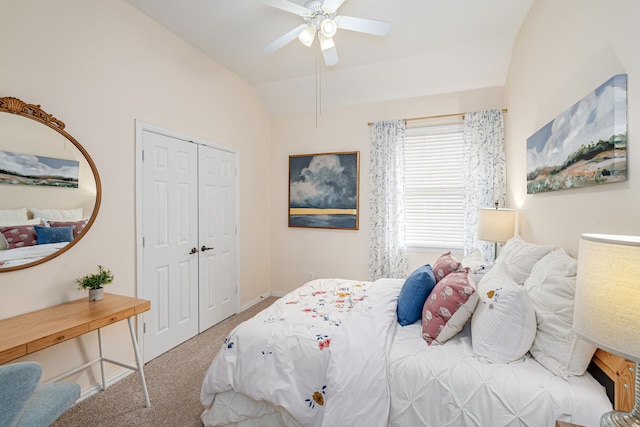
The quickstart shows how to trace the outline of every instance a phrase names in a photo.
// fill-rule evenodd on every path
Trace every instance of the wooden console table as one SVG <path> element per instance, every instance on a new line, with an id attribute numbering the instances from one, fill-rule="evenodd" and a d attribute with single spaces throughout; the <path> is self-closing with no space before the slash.
<path id="1" fill-rule="evenodd" d="M 104 370 L 104 361 L 138 372 L 142 383 L 146 406 L 151 407 L 139 351 L 132 321 L 133 316 L 150 310 L 150 301 L 115 294 L 105 293 L 103 300 L 90 302 L 85 298 L 5 319 L 0 320 L 0 365 L 7 362 L 93 331 L 97 330 L 100 357 L 55 378 L 49 381 L 54 382 L 100 362 L 102 378 L 102 389 L 106 389 Z M 101 333 L 99 329 L 127 318 L 137 366 L 128 365 L 104 357 Z"/>

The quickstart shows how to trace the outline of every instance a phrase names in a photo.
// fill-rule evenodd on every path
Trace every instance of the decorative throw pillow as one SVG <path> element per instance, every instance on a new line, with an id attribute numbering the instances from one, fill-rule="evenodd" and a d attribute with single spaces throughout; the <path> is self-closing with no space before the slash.
<path id="1" fill-rule="evenodd" d="M 518 285 L 522 285 L 528 277 L 534 265 L 542 258 L 554 249 L 550 246 L 542 246 L 527 242 L 523 240 L 518 236 L 514 236 L 506 242 L 495 262 L 497 264 L 505 264 L 508 268 L 510 274 Z"/>
<path id="2" fill-rule="evenodd" d="M 7 249 L 13 249 L 28 246 L 32 246 L 37 244 L 37 237 L 34 229 L 35 225 L 18 225 L 14 226 L 0 227 L 0 232 L 4 237 L 7 243 Z"/>
<path id="3" fill-rule="evenodd" d="M 506 271 L 505 266 L 497 264 L 479 285 L 479 301 L 471 321 L 472 348 L 475 355 L 491 363 L 508 363 L 521 359 L 529 350 L 536 334 L 536 321 L 535 312 L 526 291 L 522 286 L 518 286 Z"/>
<path id="4" fill-rule="evenodd" d="M 530 351 L 533 357 L 542 365 L 550 371 L 566 379 L 571 375 L 583 375 L 596 351 L 596 347 L 577 337 L 572 330 L 576 276 L 577 270 L 577 261 L 561 250 L 550 252 L 533 267 L 530 277 L 526 281 L 524 286 L 527 291 L 536 313 L 537 323 L 537 332 Z"/>
<path id="5" fill-rule="evenodd" d="M 47 222 L 50 227 L 62 227 L 71 226 L 73 230 L 73 238 L 75 238 L 82 232 L 86 225 L 89 219 L 84 219 L 77 221 L 49 221 Z"/>
<path id="6" fill-rule="evenodd" d="M 398 321 L 402 327 L 412 324 L 419 320 L 421 315 L 423 306 L 426 299 L 435 286 L 435 279 L 431 265 L 427 264 L 412 272 L 406 280 L 401 289 L 398 299 L 397 312 Z"/>
<path id="7" fill-rule="evenodd" d="M 34 226 L 37 239 L 37 245 L 45 244 L 65 242 L 70 242 L 73 238 L 73 226 L 61 227 L 52 227 Z"/>
<path id="8" fill-rule="evenodd" d="M 443 279 L 447 275 L 452 272 L 457 271 L 461 268 L 460 262 L 451 256 L 451 252 L 447 252 L 439 257 L 436 261 L 433 267 L 433 271 L 435 276 L 436 283 Z"/>
<path id="9" fill-rule="evenodd" d="M 478 301 L 478 296 L 472 279 L 469 278 L 468 269 L 450 273 L 437 283 L 424 305 L 422 316 L 422 335 L 429 345 L 434 343 L 441 344 L 453 337 L 461 330 L 472 315 Z"/>
<path id="10" fill-rule="evenodd" d="M 38 217 L 44 220 L 65 221 L 76 221 L 82 219 L 83 208 L 69 209 L 43 209 L 29 208 L 34 217 Z"/>
<path id="11" fill-rule="evenodd" d="M 0 227 L 16 226 L 23 225 L 40 225 L 42 222 L 40 218 L 35 218 L 31 220 L 11 221 L 0 221 Z M 8 247 L 6 240 L 3 234 L 0 233 L 0 250 L 6 250 Z M 25 211 L 26 213 L 26 208 Z"/>

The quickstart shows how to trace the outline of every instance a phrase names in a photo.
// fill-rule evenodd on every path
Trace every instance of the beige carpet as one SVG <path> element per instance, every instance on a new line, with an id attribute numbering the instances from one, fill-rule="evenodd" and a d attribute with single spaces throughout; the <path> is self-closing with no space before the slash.
<path id="1" fill-rule="evenodd" d="M 248 309 L 224 321 L 149 362 L 144 368 L 152 408 L 144 408 L 144 397 L 138 375 L 133 374 L 103 391 L 73 406 L 54 423 L 55 427 L 68 426 L 88 427 L 93 426 L 203 426 L 199 416 L 203 410 L 199 400 L 200 389 L 205 373 L 229 332 L 237 325 L 272 304 L 277 298 L 269 297 Z"/>

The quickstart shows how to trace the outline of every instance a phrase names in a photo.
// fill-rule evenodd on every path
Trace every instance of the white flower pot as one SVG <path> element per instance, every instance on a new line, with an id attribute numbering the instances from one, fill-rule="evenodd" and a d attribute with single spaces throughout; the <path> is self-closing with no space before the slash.
<path id="1" fill-rule="evenodd" d="M 104 288 L 99 288 L 97 289 L 89 289 L 89 301 L 94 301 L 103 300 Z"/>

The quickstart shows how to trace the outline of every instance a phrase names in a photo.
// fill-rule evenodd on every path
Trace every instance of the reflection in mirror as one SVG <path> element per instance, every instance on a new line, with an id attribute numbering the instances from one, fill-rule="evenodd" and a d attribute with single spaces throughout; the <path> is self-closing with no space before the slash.
<path id="1" fill-rule="evenodd" d="M 11 271 L 33 266 L 49 260 L 65 252 L 85 235 L 95 220 L 101 200 L 101 187 L 98 173 L 94 163 L 82 146 L 64 130 L 64 123 L 44 111 L 37 105 L 27 104 L 16 98 L 0 98 L 0 272 Z"/>

